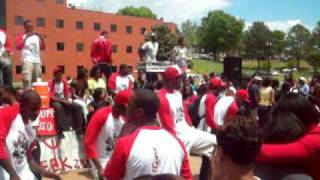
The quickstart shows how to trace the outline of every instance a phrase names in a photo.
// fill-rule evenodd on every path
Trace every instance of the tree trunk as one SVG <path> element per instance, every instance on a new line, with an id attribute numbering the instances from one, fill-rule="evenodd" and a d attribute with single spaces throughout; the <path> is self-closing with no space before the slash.
<path id="1" fill-rule="evenodd" d="M 300 67 L 300 58 L 297 58 L 297 62 L 296 67 L 298 70 Z"/>
<path id="2" fill-rule="evenodd" d="M 213 56 L 214 59 L 212 60 L 217 61 L 217 51 L 215 49 L 213 52 L 213 53 L 214 58 Z"/>
<path id="3" fill-rule="evenodd" d="M 261 68 L 261 60 L 259 56 L 258 58 L 258 70 L 262 69 Z"/>

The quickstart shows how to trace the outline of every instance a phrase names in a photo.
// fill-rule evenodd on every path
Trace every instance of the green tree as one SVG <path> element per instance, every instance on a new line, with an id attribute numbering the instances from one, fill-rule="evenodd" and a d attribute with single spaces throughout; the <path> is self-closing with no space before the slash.
<path id="1" fill-rule="evenodd" d="M 272 51 L 277 57 L 281 57 L 284 53 L 286 45 L 285 36 L 286 38 L 286 33 L 282 31 L 278 30 L 276 30 L 272 32 Z"/>
<path id="2" fill-rule="evenodd" d="M 287 41 L 287 50 L 289 54 L 290 55 L 296 59 L 296 66 L 299 70 L 300 66 L 300 60 L 306 55 L 306 51 L 305 49 L 306 45 L 308 42 L 310 37 L 310 33 L 309 30 L 302 25 L 300 24 L 298 24 L 294 26 L 289 30 L 286 41 Z"/>
<path id="3" fill-rule="evenodd" d="M 141 7 L 135 8 L 137 7 L 130 6 L 128 7 L 126 7 L 122 9 L 118 10 L 117 14 L 121 15 L 130 16 L 144 17 L 146 18 L 155 19 L 157 18 L 156 14 L 155 14 L 148 8 L 143 6 Z"/>
<path id="4" fill-rule="evenodd" d="M 168 26 L 164 24 L 160 25 L 157 25 L 153 27 L 153 30 L 156 34 L 158 40 L 159 46 L 157 57 L 157 60 L 162 61 L 170 60 L 169 59 L 172 53 L 172 49 L 177 45 L 178 35 L 170 30 Z"/>
<path id="5" fill-rule="evenodd" d="M 318 73 L 318 72 L 320 65 L 320 21 L 319 21 L 313 31 L 311 35 L 310 39 L 305 48 L 306 52 L 307 52 L 306 59 L 309 65 L 310 64 L 313 68 L 314 74 Z"/>
<path id="6" fill-rule="evenodd" d="M 248 58 L 254 58 L 258 60 L 258 68 L 260 68 L 260 61 L 269 57 L 272 55 L 272 50 L 270 46 L 270 42 L 272 42 L 272 33 L 268 27 L 263 23 L 265 22 L 254 22 L 250 28 L 244 33 L 244 40 L 243 38 L 245 49 L 245 53 Z"/>
<path id="7" fill-rule="evenodd" d="M 208 51 L 213 52 L 215 60 L 217 60 L 217 54 L 220 52 L 225 52 L 227 53 L 233 50 L 237 49 L 237 45 L 238 45 L 242 36 L 243 28 L 244 28 L 244 24 L 243 20 L 237 19 L 237 18 L 222 11 L 213 11 L 209 12 L 208 16 L 202 19 L 201 26 L 199 30 L 200 40 L 201 45 Z"/>
<path id="8" fill-rule="evenodd" d="M 198 40 L 197 36 L 198 26 L 194 23 L 190 21 L 192 20 L 187 20 L 181 24 L 181 33 L 182 35 L 185 39 L 187 47 L 194 47 L 198 45 Z"/>

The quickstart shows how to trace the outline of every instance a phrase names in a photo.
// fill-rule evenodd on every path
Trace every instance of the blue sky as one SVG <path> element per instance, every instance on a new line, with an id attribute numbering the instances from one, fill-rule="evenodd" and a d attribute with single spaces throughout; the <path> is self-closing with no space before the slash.
<path id="1" fill-rule="evenodd" d="M 246 20 L 247 22 L 251 22 L 255 21 L 260 20 L 267 22 L 273 22 L 284 23 L 288 21 L 299 21 L 306 26 L 312 29 L 316 23 L 320 20 L 320 0 L 231 0 L 231 6 L 226 7 L 225 11 L 231 14 L 239 17 Z"/>
<path id="2" fill-rule="evenodd" d="M 245 20 L 247 27 L 255 21 L 263 21 L 272 29 L 278 29 L 286 31 L 294 25 L 300 23 L 311 29 L 315 26 L 316 22 L 320 21 L 320 0 L 152 0 L 75 0 L 68 0 L 68 3 L 73 3 L 81 8 L 98 10 L 115 13 L 120 8 L 128 6 L 147 6 L 160 17 L 162 17 L 167 21 L 174 22 L 180 24 L 188 19 L 190 19 L 195 22 L 199 23 L 202 17 L 206 16 L 210 10 L 223 10 L 233 15 Z"/>

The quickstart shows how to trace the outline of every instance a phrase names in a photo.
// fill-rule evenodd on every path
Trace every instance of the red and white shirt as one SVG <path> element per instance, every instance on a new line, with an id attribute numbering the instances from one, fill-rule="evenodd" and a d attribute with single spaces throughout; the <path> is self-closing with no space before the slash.
<path id="1" fill-rule="evenodd" d="M 179 175 L 188 180 L 192 180 L 192 175 L 187 154 L 183 145 L 177 138 L 162 128 L 154 126 L 146 126 L 136 130 L 136 131 L 132 134 L 119 138 L 114 150 L 113 154 L 105 170 L 105 175 L 108 180 L 121 180 L 119 179 L 129 180 L 143 175 L 170 174 Z"/>
<path id="2" fill-rule="evenodd" d="M 45 44 L 43 40 L 38 35 L 34 34 L 27 37 L 28 36 L 24 33 L 22 33 L 18 35 L 16 41 L 16 47 L 18 50 L 22 50 L 21 58 L 21 62 L 28 62 L 37 63 L 41 63 L 41 61 L 40 50 L 44 50 L 45 48 Z"/>
<path id="3" fill-rule="evenodd" d="M 182 96 L 180 92 L 176 90 L 170 93 L 166 90 L 165 89 L 161 89 L 158 93 L 158 94 L 160 101 L 160 107 L 158 111 L 158 116 L 160 120 L 162 127 L 172 133 L 177 135 L 181 140 L 186 139 L 190 136 L 192 136 L 192 132 L 191 134 L 190 132 L 192 129 L 190 117 L 188 116 L 187 109 L 184 105 L 183 107 L 183 101 Z"/>
<path id="4" fill-rule="evenodd" d="M 14 169 L 19 177 L 24 180 L 36 180 L 29 166 L 28 160 L 30 157 L 30 147 L 35 138 L 36 134 L 32 127 L 30 122 L 24 122 L 20 114 L 18 114 L 19 110 L 19 105 L 13 105 L 0 110 L 0 159 L 10 159 Z M 9 180 L 10 177 L 6 170 L 0 167 L 0 180 Z"/>
<path id="5" fill-rule="evenodd" d="M 199 117 L 203 117 L 200 121 L 200 122 L 197 128 L 198 129 L 206 131 L 210 131 L 210 129 L 212 129 L 216 130 L 218 127 L 218 126 L 214 120 L 214 108 L 216 104 L 216 96 L 211 93 L 207 93 L 201 98 L 198 112 L 199 116 Z"/>
<path id="6" fill-rule="evenodd" d="M 223 96 L 216 104 L 214 110 L 214 118 L 216 123 L 220 126 L 221 126 L 227 121 L 231 118 L 235 116 L 239 110 L 238 106 L 237 105 L 233 96 Z"/>
<path id="7" fill-rule="evenodd" d="M 84 147 L 87 159 L 97 158 L 103 168 L 105 166 L 110 158 L 116 141 L 120 133 L 124 123 L 124 118 L 120 116 L 117 120 L 112 114 L 112 107 L 105 107 L 100 109 L 94 114 L 89 123 L 84 139 Z"/>
<path id="8" fill-rule="evenodd" d="M 11 51 L 12 53 L 12 47 L 9 39 L 5 31 L 0 28 L 0 57 L 2 57 L 3 53 L 6 51 L 10 53 Z"/>
<path id="9" fill-rule="evenodd" d="M 122 76 L 118 73 L 113 73 L 110 78 L 108 84 L 108 88 L 111 90 L 115 91 L 115 93 L 118 93 L 119 91 L 128 90 L 132 90 L 133 88 L 134 79 L 133 79 L 132 75 Z"/>

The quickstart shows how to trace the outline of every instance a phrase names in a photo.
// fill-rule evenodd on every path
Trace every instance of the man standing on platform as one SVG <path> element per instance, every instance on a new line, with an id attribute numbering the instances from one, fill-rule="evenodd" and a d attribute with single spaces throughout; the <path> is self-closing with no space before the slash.
<path id="1" fill-rule="evenodd" d="M 111 75 L 112 71 L 112 44 L 110 39 L 108 39 L 108 32 L 106 31 L 102 31 L 99 37 L 93 41 L 91 48 L 91 56 L 94 66 L 99 66 L 106 78 L 107 81 Z"/>
<path id="2" fill-rule="evenodd" d="M 157 41 L 156 35 L 153 31 L 150 35 L 150 40 L 146 42 L 142 45 L 141 49 L 144 53 L 144 61 L 147 63 L 151 62 L 155 62 L 157 61 L 156 59 L 158 51 L 158 49 L 159 45 Z M 147 81 L 150 82 L 154 82 L 158 80 L 157 73 L 155 73 L 147 72 L 146 75 Z"/>
<path id="3" fill-rule="evenodd" d="M 11 44 L 9 38 L 4 30 L 0 28 L 0 84 L 2 84 L 10 86 L 12 85 L 12 63 L 10 59 L 10 56 L 12 56 L 12 49 Z"/>
<path id="4" fill-rule="evenodd" d="M 39 33 L 35 32 L 34 32 L 32 23 L 29 19 L 24 22 L 24 27 L 25 31 L 26 32 L 19 34 L 16 40 L 16 48 L 21 51 L 22 75 L 23 73 L 23 88 L 26 89 L 30 89 L 32 84 L 32 82 L 34 82 L 39 78 L 41 78 L 42 71 L 41 64 L 41 59 L 40 50 L 44 50 L 45 49 L 45 45 L 44 40 L 45 36 Z M 35 76 L 33 76 L 33 73 L 35 73 Z"/>

